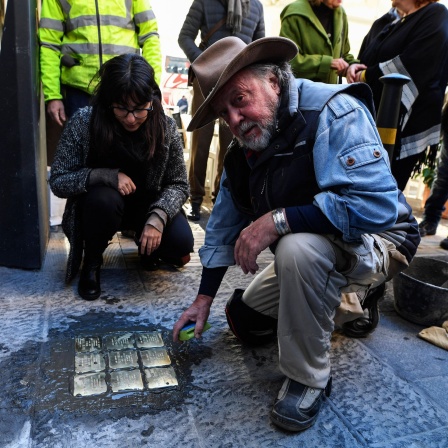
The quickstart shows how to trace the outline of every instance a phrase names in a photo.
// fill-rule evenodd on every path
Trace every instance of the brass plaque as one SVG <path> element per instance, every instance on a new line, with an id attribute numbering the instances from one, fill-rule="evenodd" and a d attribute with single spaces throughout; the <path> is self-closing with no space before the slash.
<path id="1" fill-rule="evenodd" d="M 103 372 L 101 373 L 93 373 L 78 375 L 74 375 L 74 385 L 73 396 L 86 396 L 95 395 L 107 392 L 107 385 L 105 379 L 105 373 Z"/>
<path id="2" fill-rule="evenodd" d="M 144 367 L 156 367 L 161 366 L 170 365 L 171 363 L 168 353 L 164 347 L 154 347 L 156 348 L 151 348 L 147 350 L 140 351 L 142 362 Z"/>
<path id="3" fill-rule="evenodd" d="M 98 372 L 106 369 L 104 354 L 103 356 L 101 353 L 79 353 L 75 355 L 75 372 L 79 374 L 89 372 Z"/>
<path id="4" fill-rule="evenodd" d="M 178 384 L 174 369 L 171 366 L 166 368 L 152 368 L 144 370 L 147 383 L 149 389 L 168 387 L 177 386 Z"/>
<path id="5" fill-rule="evenodd" d="M 120 350 L 134 348 L 134 337 L 132 333 L 119 333 L 115 334 L 107 335 L 103 337 L 103 343 L 105 347 L 109 350 Z"/>
<path id="6" fill-rule="evenodd" d="M 136 350 L 121 350 L 123 351 L 109 352 L 109 364 L 111 369 L 136 368 L 138 368 L 138 356 Z"/>
<path id="7" fill-rule="evenodd" d="M 115 392 L 130 390 L 143 390 L 144 388 L 141 374 L 139 370 L 124 370 L 111 372 L 111 383 L 112 391 Z"/>
<path id="8" fill-rule="evenodd" d="M 139 333 L 135 334 L 136 343 L 138 348 L 144 348 L 163 347 L 164 343 L 162 338 L 161 333 L 156 331 L 157 332 Z"/>
<path id="9" fill-rule="evenodd" d="M 100 337 L 94 336 L 96 337 L 75 337 L 75 349 L 76 353 L 86 353 L 101 350 L 102 346 Z"/>

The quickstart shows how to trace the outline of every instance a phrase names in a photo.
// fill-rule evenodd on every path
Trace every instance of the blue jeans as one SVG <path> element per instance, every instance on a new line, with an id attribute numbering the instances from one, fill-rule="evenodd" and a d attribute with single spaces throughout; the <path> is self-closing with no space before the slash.
<path id="1" fill-rule="evenodd" d="M 427 200 L 425 206 L 424 219 L 427 221 L 438 224 L 445 209 L 444 205 L 448 199 L 448 150 L 447 146 L 448 144 L 448 132 L 442 132 L 443 142 L 435 179 L 432 186 L 430 195 Z"/>

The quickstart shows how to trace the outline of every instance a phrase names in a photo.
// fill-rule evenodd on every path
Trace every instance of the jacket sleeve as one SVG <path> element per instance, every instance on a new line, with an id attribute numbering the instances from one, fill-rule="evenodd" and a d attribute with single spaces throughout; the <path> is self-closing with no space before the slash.
<path id="1" fill-rule="evenodd" d="M 138 42 L 142 50 L 142 55 L 146 60 L 154 69 L 156 82 L 160 85 L 162 72 L 162 59 L 160 41 L 157 21 L 149 0 L 133 0 L 134 21 L 136 26 L 138 37 Z"/>
<path id="2" fill-rule="evenodd" d="M 158 199 L 151 205 L 148 211 L 148 217 L 154 209 L 162 209 L 167 215 L 169 220 L 173 218 L 182 208 L 189 195 L 189 187 L 183 152 L 183 147 L 180 138 L 176 123 L 173 119 L 168 117 L 167 120 L 167 130 L 166 143 L 165 147 L 168 152 L 168 159 L 165 165 L 165 170 L 162 178 L 161 189 L 158 195 Z"/>
<path id="3" fill-rule="evenodd" d="M 296 56 L 290 63 L 294 74 L 299 77 L 303 77 L 309 79 L 326 79 L 331 69 L 332 56 L 320 54 L 305 54 L 303 48 L 302 30 L 300 26 L 300 23 L 294 15 L 290 15 L 283 18 L 281 22 L 280 36 L 288 38 L 297 44 L 299 50 Z"/>
<path id="4" fill-rule="evenodd" d="M 68 198 L 87 192 L 89 176 L 92 170 L 86 166 L 86 160 L 89 149 L 89 120 L 90 114 L 86 113 L 86 107 L 77 111 L 65 126 L 58 144 L 53 162 L 49 181 L 52 192 L 57 196 L 63 198 Z"/>
<path id="5" fill-rule="evenodd" d="M 65 19 L 60 4 L 58 0 L 45 0 L 42 5 L 41 18 L 38 32 L 40 44 L 40 70 L 44 96 L 45 101 L 57 99 L 62 99 L 60 84 L 60 69 L 61 47 L 64 34 L 65 24 Z"/>
<path id="6" fill-rule="evenodd" d="M 349 65 L 360 62 L 359 61 L 359 60 L 354 57 L 350 52 L 349 34 L 348 29 L 349 26 L 347 16 L 344 10 L 342 17 L 343 29 L 342 39 L 343 37 L 342 57 Z"/>
<path id="7" fill-rule="evenodd" d="M 201 51 L 196 44 L 195 40 L 200 30 L 201 25 L 204 20 L 204 11 L 202 2 L 198 0 L 194 0 L 186 17 L 178 37 L 178 43 L 180 47 L 184 52 L 191 63 L 201 54 Z"/>
<path id="8" fill-rule="evenodd" d="M 392 59 L 368 66 L 366 73 L 366 81 L 374 89 L 381 85 L 379 78 L 384 75 L 392 73 L 399 73 L 410 77 L 411 81 L 403 87 L 402 103 L 407 112 L 403 126 L 404 127 L 413 105 L 421 91 L 430 85 L 439 82 L 440 67 L 441 61 L 446 60 L 446 50 L 448 43 L 448 12 L 446 6 L 436 3 L 432 3 L 424 8 L 421 12 L 422 16 L 417 25 L 413 27 L 412 32 L 407 34 L 406 44 Z"/>
<path id="9" fill-rule="evenodd" d="M 257 25 L 253 36 L 253 40 L 255 40 L 266 37 L 265 36 L 265 28 L 264 15 L 263 6 L 260 1 L 259 5 L 260 9 L 258 14 L 259 20 Z"/>
<path id="10" fill-rule="evenodd" d="M 383 147 L 372 117 L 363 103 L 346 94 L 341 94 L 333 98 L 321 113 L 313 152 L 316 177 L 322 192 L 315 196 L 315 203 L 329 220 L 342 234 L 344 240 L 348 242 L 359 241 L 363 233 L 377 233 L 387 230 L 395 224 L 398 213 L 398 199 L 399 191 L 391 172 L 387 154 Z"/>
<path id="11" fill-rule="evenodd" d="M 234 246 L 242 229 L 249 225 L 250 219 L 238 211 L 234 204 L 229 189 L 223 185 L 227 177 L 224 169 L 221 179 L 221 184 L 218 196 L 207 224 L 204 245 L 199 249 L 199 253 L 202 265 L 207 268 L 227 267 L 235 264 L 234 253 Z"/>

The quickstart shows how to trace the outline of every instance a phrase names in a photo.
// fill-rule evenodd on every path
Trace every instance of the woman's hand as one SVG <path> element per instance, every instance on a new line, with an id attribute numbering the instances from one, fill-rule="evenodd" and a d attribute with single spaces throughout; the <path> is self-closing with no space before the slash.
<path id="1" fill-rule="evenodd" d="M 343 76 L 345 76 L 346 71 L 349 66 L 349 65 L 344 59 L 340 58 L 338 59 L 333 59 L 330 66 L 332 69 L 336 70 L 338 75 Z"/>
<path id="2" fill-rule="evenodd" d="M 143 256 L 143 254 L 149 255 L 157 249 L 160 245 L 162 236 L 161 232 L 151 225 L 145 224 L 141 235 L 139 240 L 140 242 L 140 252 Z"/>
<path id="3" fill-rule="evenodd" d="M 367 66 L 363 64 L 355 64 L 357 63 L 350 65 L 348 69 L 347 68 L 346 78 L 348 83 L 359 82 L 360 80 L 360 75 L 363 70 L 367 69 Z"/>
<path id="4" fill-rule="evenodd" d="M 136 187 L 131 178 L 129 177 L 125 174 L 119 171 L 118 176 L 118 190 L 120 194 L 124 196 L 127 195 L 134 193 L 136 191 Z"/>

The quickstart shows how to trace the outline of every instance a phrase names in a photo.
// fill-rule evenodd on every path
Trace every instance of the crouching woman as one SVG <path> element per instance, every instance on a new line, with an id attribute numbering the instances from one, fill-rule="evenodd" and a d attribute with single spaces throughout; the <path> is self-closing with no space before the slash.
<path id="1" fill-rule="evenodd" d="M 134 230 L 141 260 L 148 269 L 156 269 L 160 260 L 178 266 L 184 266 L 190 259 L 190 254 L 193 250 L 193 234 L 182 210 L 189 193 L 183 150 L 175 121 L 165 115 L 162 108 L 160 91 L 155 81 L 153 68 L 140 55 L 126 54 L 114 58 L 105 63 L 98 73 L 98 83 L 90 106 L 79 110 L 66 125 L 57 148 L 50 178 L 50 185 L 54 195 L 67 199 L 62 225 L 63 230 L 70 243 L 70 251 L 67 264 L 66 281 L 72 280 L 83 263 L 78 286 L 79 295 L 86 300 L 95 300 L 101 295 L 100 270 L 103 260 L 103 253 L 114 234 L 121 229 Z"/>

